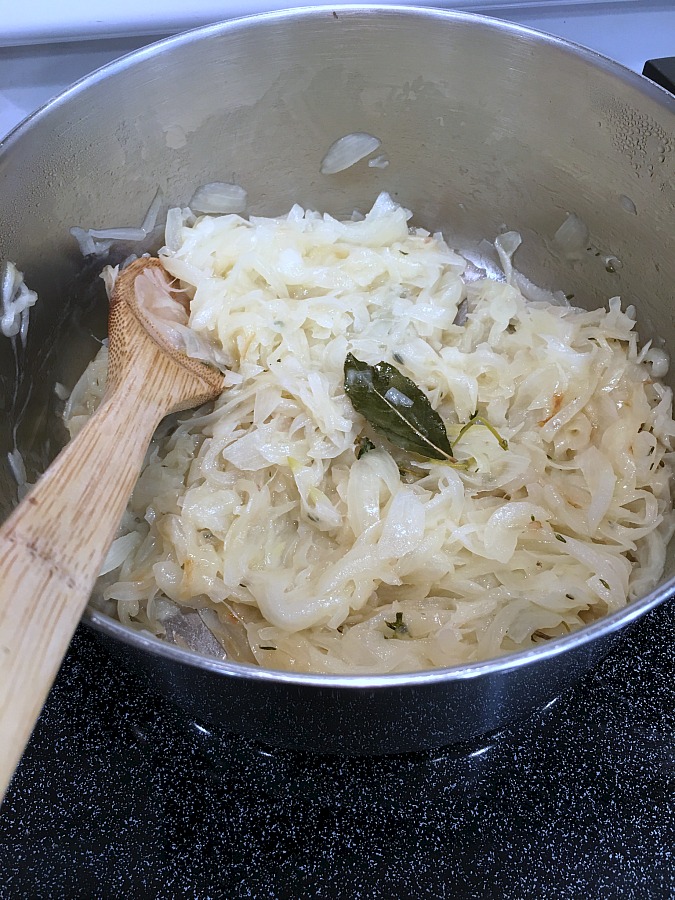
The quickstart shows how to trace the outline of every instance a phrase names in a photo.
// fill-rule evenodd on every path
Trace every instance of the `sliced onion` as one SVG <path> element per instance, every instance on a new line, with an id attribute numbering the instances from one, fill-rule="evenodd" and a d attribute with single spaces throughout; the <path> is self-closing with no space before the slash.
<path id="1" fill-rule="evenodd" d="M 159 212 L 161 208 L 163 197 L 161 190 L 159 187 L 143 221 L 141 228 L 145 233 L 147 235 L 153 231 L 156 225 Z"/>
<path id="2" fill-rule="evenodd" d="M 75 226 L 70 229 L 70 233 L 77 241 L 83 256 L 106 254 L 114 241 L 140 242 L 145 240 L 155 227 L 163 197 L 160 189 L 158 189 L 146 213 L 141 227 L 114 227 L 103 229 L 85 229 Z"/>
<path id="3" fill-rule="evenodd" d="M 349 133 L 340 138 L 331 145 L 323 158 L 320 168 L 321 173 L 327 175 L 336 174 L 352 166 L 379 148 L 382 142 L 369 133 Z"/>
<path id="4" fill-rule="evenodd" d="M 553 238 L 553 244 L 566 255 L 576 255 L 587 248 L 589 239 L 589 232 L 588 228 L 582 220 L 574 213 L 570 213 L 565 221 L 556 232 Z"/>
<path id="5" fill-rule="evenodd" d="M 413 401 L 400 391 L 393 387 L 390 387 L 386 392 L 384 396 L 387 401 L 394 406 L 405 407 L 409 407 L 413 406 Z"/>
<path id="6" fill-rule="evenodd" d="M 368 166 L 372 168 L 386 168 L 389 164 L 389 159 L 383 154 L 381 154 L 368 161 Z"/>
<path id="7" fill-rule="evenodd" d="M 25 346 L 29 317 L 29 310 L 37 300 L 37 294 L 25 285 L 23 275 L 11 261 L 6 262 L 0 281 L 0 332 L 7 337 L 13 338 L 19 335 L 23 346 Z"/>
<path id="8" fill-rule="evenodd" d="M 188 315 L 184 305 L 180 300 L 177 292 L 171 289 L 161 271 L 145 269 L 136 279 L 135 284 L 137 302 L 147 315 L 160 336 L 165 342 L 193 358 L 205 361 L 219 368 L 225 368 L 228 364 L 223 355 L 219 354 L 216 347 L 208 343 L 198 334 L 188 327 Z"/>
<path id="9" fill-rule="evenodd" d="M 97 247 L 89 231 L 78 226 L 75 226 L 70 229 L 70 233 L 78 243 L 82 256 L 97 255 Z"/>
<path id="10" fill-rule="evenodd" d="M 132 253 L 127 256 L 121 263 L 119 268 L 122 270 L 129 266 L 133 262 L 135 261 L 140 257 L 136 254 Z M 150 255 L 149 253 L 145 253 L 141 255 L 144 257 L 149 257 Z"/>
<path id="11" fill-rule="evenodd" d="M 495 239 L 494 245 L 497 251 L 507 284 L 511 284 L 513 275 L 513 264 L 512 259 L 513 255 L 522 243 L 521 235 L 517 232 L 513 231 L 509 231 L 499 236 Z"/>
<path id="12" fill-rule="evenodd" d="M 423 540 L 425 528 L 425 508 L 412 490 L 403 488 L 394 495 L 383 523 L 382 533 L 378 542 L 377 549 L 379 555 L 388 558 L 399 558 L 407 553 L 413 552 Z"/>
<path id="13" fill-rule="evenodd" d="M 89 229 L 88 233 L 90 237 L 95 239 L 129 241 L 135 242 L 143 240 L 148 236 L 143 228 L 122 227 L 120 228 L 96 229 Z"/>
<path id="14" fill-rule="evenodd" d="M 172 207 L 167 213 L 165 229 L 165 245 L 169 250 L 174 251 L 179 249 L 181 241 L 181 234 L 184 223 L 183 210 L 177 207 Z"/>
<path id="15" fill-rule="evenodd" d="M 669 356 L 664 350 L 653 347 L 648 350 L 644 357 L 645 362 L 651 364 L 652 376 L 658 379 L 664 378 L 667 374 L 669 369 Z"/>
<path id="16" fill-rule="evenodd" d="M 624 210 L 634 215 L 637 215 L 637 209 L 635 204 L 633 200 L 629 197 L 627 195 L 621 194 L 619 198 L 620 203 Z"/>
<path id="17" fill-rule="evenodd" d="M 553 293 L 536 285 L 513 266 L 513 256 L 522 243 L 522 238 L 518 232 L 508 232 L 497 237 L 494 244 L 497 250 L 507 283 L 516 287 L 529 300 L 533 302 L 546 302 L 563 306 L 570 306 L 563 292 Z"/>
<path id="18" fill-rule="evenodd" d="M 16 446 L 13 450 L 8 452 L 7 456 L 10 469 L 18 486 L 21 487 L 26 484 L 27 480 L 25 467 L 22 455 Z"/>
<path id="19" fill-rule="evenodd" d="M 138 532 L 132 532 L 114 540 L 111 546 L 99 572 L 99 576 L 109 573 L 120 566 L 136 547 L 140 541 L 140 536 Z"/>
<path id="20" fill-rule="evenodd" d="M 247 202 L 247 191 L 239 185 L 230 183 L 212 182 L 199 187 L 194 193 L 189 203 L 190 209 L 206 214 L 232 214 L 244 212 Z"/>
<path id="21" fill-rule="evenodd" d="M 107 297 L 110 299 L 112 295 L 115 283 L 119 273 L 120 267 L 118 266 L 113 267 L 109 265 L 104 267 L 99 277 L 102 279 L 105 285 Z"/>
<path id="22" fill-rule="evenodd" d="M 560 306 L 569 307 L 570 303 L 564 293 L 560 291 L 552 292 L 535 284 L 531 281 L 522 273 L 513 268 L 512 277 L 512 282 L 529 301 L 536 302 L 549 303 Z"/>

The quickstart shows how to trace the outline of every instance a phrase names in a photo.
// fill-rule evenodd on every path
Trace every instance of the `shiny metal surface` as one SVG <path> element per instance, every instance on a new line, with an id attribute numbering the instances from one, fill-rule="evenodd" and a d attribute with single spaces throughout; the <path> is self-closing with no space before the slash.
<path id="1" fill-rule="evenodd" d="M 675 351 L 671 305 L 675 283 L 675 100 L 649 82 L 590 52 L 495 20 L 430 10 L 337 7 L 263 16 L 203 29 L 143 50 L 83 80 L 14 132 L 0 147 L 0 259 L 13 259 L 39 294 L 25 353 L 0 344 L 0 400 L 6 413 L 0 428 L 0 505 L 5 515 L 17 496 L 5 459 L 15 439 L 26 460 L 29 478 L 45 466 L 63 440 L 52 390 L 55 380 L 71 386 L 95 348 L 105 322 L 105 300 L 97 278 L 102 261 L 84 263 L 68 231 L 71 226 L 139 225 L 159 185 L 170 204 L 186 204 L 196 186 L 206 181 L 233 180 L 248 188 L 251 213 L 283 214 L 295 201 L 343 216 L 366 207 L 385 189 L 415 211 L 415 222 L 444 231 L 450 243 L 474 259 L 484 258 L 481 242 L 506 228 L 519 230 L 525 239 L 516 263 L 534 282 L 575 295 L 575 302 L 591 308 L 618 294 L 638 307 L 639 329 Z M 90 610 L 85 618 L 114 653 L 149 676 L 151 682 L 206 723 L 254 735 L 266 743 L 328 752 L 382 753 L 438 746 L 490 730 L 547 702 L 601 658 L 629 622 L 673 593 L 675 561 L 671 552 L 662 587 L 630 607 L 578 633 L 523 654 L 455 669 L 405 675 L 351 678 L 289 674 L 218 662 L 124 630 L 118 623 Z M 390 164 L 385 170 L 358 166 L 336 176 L 319 175 L 320 160 L 333 140 L 351 131 L 367 131 L 379 137 Z M 592 249 L 572 264 L 560 256 L 550 241 L 569 211 L 577 214 L 589 227 Z M 119 247 L 114 258 L 123 258 L 133 248 Z M 144 249 L 159 246 L 159 230 Z"/>

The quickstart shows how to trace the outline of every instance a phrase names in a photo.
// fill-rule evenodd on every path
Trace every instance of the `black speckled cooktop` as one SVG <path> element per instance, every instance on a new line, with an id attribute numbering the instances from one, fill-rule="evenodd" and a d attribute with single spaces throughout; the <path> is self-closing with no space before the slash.
<path id="1" fill-rule="evenodd" d="M 92 634 L 79 630 L 0 814 L 0 898 L 290 898 L 342 898 L 346 900 L 412 898 L 485 898 L 599 900 L 603 898 L 675 898 L 675 600 L 643 618 L 606 661 L 546 709 L 529 720 L 475 742 L 434 752 L 375 759 L 324 758 L 267 748 L 240 737 L 210 734 L 109 659 Z"/>

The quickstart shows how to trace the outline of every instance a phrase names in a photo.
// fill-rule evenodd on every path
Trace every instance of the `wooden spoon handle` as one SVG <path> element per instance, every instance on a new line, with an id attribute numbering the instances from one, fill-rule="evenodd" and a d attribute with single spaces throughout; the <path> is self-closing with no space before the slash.
<path id="1" fill-rule="evenodd" d="M 74 440 L 69 443 L 0 530 L 0 782 L 0 802 L 28 740 L 87 601 L 138 476 L 152 433 L 166 411 L 145 402 L 142 377 L 120 386 L 108 397 Z"/>

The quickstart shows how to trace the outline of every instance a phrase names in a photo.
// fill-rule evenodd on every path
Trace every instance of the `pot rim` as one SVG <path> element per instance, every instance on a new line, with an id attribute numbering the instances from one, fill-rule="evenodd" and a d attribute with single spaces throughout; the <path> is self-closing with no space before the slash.
<path id="1" fill-rule="evenodd" d="M 306 673 L 267 668 L 208 657 L 166 642 L 145 631 L 135 631 L 97 610 L 87 607 L 82 620 L 96 631 L 138 650 L 190 667 L 202 669 L 214 674 L 252 681 L 330 689 L 358 689 L 381 690 L 387 688 L 404 688 L 477 679 L 509 672 L 580 649 L 596 640 L 610 636 L 627 627 L 652 609 L 675 596 L 675 578 L 672 578 L 644 597 L 627 605 L 620 610 L 566 636 L 552 640 L 535 647 L 486 660 L 449 667 L 403 673 L 360 675 L 345 675 Z"/>
<path id="2" fill-rule="evenodd" d="M 231 662 L 201 655 L 163 641 L 147 632 L 134 630 L 88 606 L 83 615 L 84 623 L 108 637 L 141 651 L 218 675 L 261 682 L 329 689 L 378 690 L 463 681 L 505 673 L 582 648 L 594 641 L 614 634 L 675 594 L 675 580 L 673 576 L 643 597 L 575 632 L 531 648 L 484 661 L 449 667 L 405 673 L 362 675 L 336 675 L 290 672 Z M 369 16 L 434 19 L 440 22 L 482 27 L 539 44 L 547 44 L 606 72 L 633 87 L 675 115 L 675 99 L 665 89 L 600 53 L 562 38 L 502 20 L 472 13 L 406 5 L 380 4 L 340 4 L 333 6 L 312 6 L 279 10 L 241 17 L 187 31 L 149 44 L 109 63 L 82 78 L 45 104 L 16 126 L 0 143 L 0 153 L 29 131 L 33 123 L 76 98 L 79 93 L 117 73 L 179 46 L 249 28 L 266 28 L 276 21 L 355 16 Z"/>

